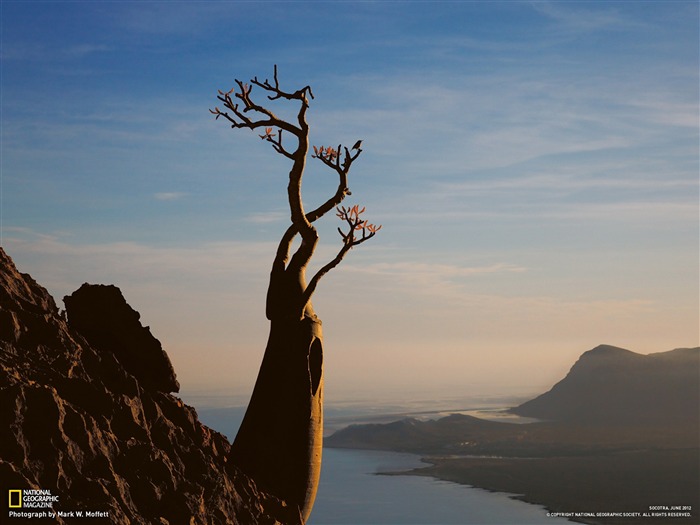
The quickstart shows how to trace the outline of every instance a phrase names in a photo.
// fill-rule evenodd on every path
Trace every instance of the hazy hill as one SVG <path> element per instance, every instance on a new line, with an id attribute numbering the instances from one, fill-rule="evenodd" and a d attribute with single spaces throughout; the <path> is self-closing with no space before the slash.
<path id="1" fill-rule="evenodd" d="M 548 392 L 512 410 L 519 414 L 547 420 L 528 424 L 492 422 L 456 414 L 437 420 L 423 421 L 407 419 L 388 424 L 354 425 L 338 431 L 326 440 L 327 446 L 342 448 L 363 448 L 418 453 L 432 466 L 411 472 L 491 490 L 519 494 L 518 498 L 541 505 L 554 512 L 581 513 L 573 520 L 594 525 L 617 525 L 647 522 L 657 524 L 698 524 L 700 487 L 698 436 L 699 416 L 698 412 L 700 348 L 682 349 L 648 355 L 641 355 L 613 346 L 599 346 L 581 356 L 567 376 Z M 642 518 L 652 501 L 673 501 L 686 506 L 686 511 L 673 515 L 662 512 Z M 609 512 L 634 511 L 640 514 L 625 517 L 604 515 Z"/>
<path id="2" fill-rule="evenodd" d="M 698 420 L 700 412 L 700 348 L 680 348 L 672 351 L 643 355 L 609 345 L 601 345 L 583 354 L 574 365 L 566 376 L 549 391 L 511 410 L 518 415 L 560 421 L 611 423 L 632 423 L 653 422 L 666 423 Z"/>
<path id="3" fill-rule="evenodd" d="M 574 455 L 596 453 L 602 449 L 627 450 L 649 447 L 696 447 L 700 422 L 700 348 L 682 349 L 643 356 L 617 347 L 602 345 L 583 354 L 565 378 L 546 393 L 511 410 L 516 414 L 546 420 L 540 423 L 524 424 L 493 422 L 456 414 L 437 420 L 422 421 L 409 418 L 386 424 L 353 425 L 339 431 L 325 440 L 329 447 L 393 450 L 426 454 L 466 454 L 524 456 Z"/>
<path id="4" fill-rule="evenodd" d="M 280 500 L 257 489 L 254 482 L 226 460 L 231 445 L 224 436 L 199 423 L 195 410 L 170 393 L 179 388 L 170 360 L 148 328 L 140 325 L 138 313 L 129 307 L 117 288 L 86 285 L 66 299 L 67 316 L 60 313 L 52 297 L 28 275 L 18 272 L 12 261 L 0 247 L 0 444 L 0 492 L 5 498 L 9 490 L 46 489 L 59 499 L 53 510 L 103 511 L 109 513 L 109 519 L 78 520 L 87 523 L 130 523 L 135 525 L 256 524 L 300 524 L 300 515 Z M 60 516 L 51 523 L 67 523 Z"/>
<path id="5" fill-rule="evenodd" d="M 487 421 L 465 415 L 455 414 L 436 420 L 421 421 L 413 418 L 407 418 L 387 424 L 360 424 L 347 427 L 326 438 L 325 445 L 330 447 L 387 450 L 420 453 L 431 453 L 460 452 L 466 450 L 473 452 L 478 443 L 480 452 L 485 444 L 510 442 L 519 429 L 517 425 Z"/>

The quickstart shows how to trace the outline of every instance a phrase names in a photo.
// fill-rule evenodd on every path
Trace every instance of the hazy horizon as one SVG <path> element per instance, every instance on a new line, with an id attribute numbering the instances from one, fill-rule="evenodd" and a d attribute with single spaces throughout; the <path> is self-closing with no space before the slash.
<path id="1" fill-rule="evenodd" d="M 321 282 L 312 302 L 324 325 L 326 400 L 428 398 L 442 391 L 460 396 L 527 396 L 541 393 L 562 378 L 582 353 L 602 343 L 644 354 L 698 345 L 700 311 L 698 169 L 698 2 L 423 2 L 167 3 L 6 2 L 2 5 L 0 243 L 20 269 L 48 288 L 58 303 L 85 282 L 115 284 L 170 355 L 184 392 L 227 391 L 245 397 L 253 385 L 269 331 L 264 309 L 268 273 L 277 243 L 288 224 L 285 189 L 289 163 L 251 132 L 231 129 L 212 118 L 218 89 L 231 89 L 235 79 L 270 78 L 277 63 L 282 87 L 291 91 L 310 84 L 315 96 L 308 114 L 313 144 L 350 145 L 363 138 L 363 154 L 352 167 L 348 203 L 366 205 L 368 220 L 384 226 L 375 239 L 357 248 Z M 335 181 L 310 158 L 303 191 L 308 207 L 325 200 Z M 333 216 L 319 224 L 321 242 L 311 272 L 332 258 L 340 243 Z"/>

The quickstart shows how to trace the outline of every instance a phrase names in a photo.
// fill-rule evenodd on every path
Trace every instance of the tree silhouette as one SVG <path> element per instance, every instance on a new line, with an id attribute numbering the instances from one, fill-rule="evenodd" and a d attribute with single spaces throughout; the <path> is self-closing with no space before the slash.
<path id="1" fill-rule="evenodd" d="M 314 312 L 311 299 L 322 277 L 339 264 L 351 249 L 375 236 L 381 228 L 363 219 L 364 208 L 339 206 L 351 192 L 348 188 L 348 175 L 352 165 L 362 152 L 360 140 L 352 147 L 313 146 L 313 154 L 309 149 L 309 126 L 306 119 L 310 99 L 314 98 L 310 85 L 290 93 L 281 89 L 275 65 L 273 81 L 259 81 L 256 76 L 248 84 L 236 79 L 236 86 L 228 92 L 219 91 L 218 99 L 224 105 L 209 111 L 233 127 L 253 130 L 277 152 L 291 161 L 287 191 L 291 222 L 281 239 L 272 265 L 266 302 L 266 316 L 271 322 L 268 342 L 249 405 L 230 452 L 230 461 L 252 477 L 260 487 L 299 508 L 302 519 L 306 521 L 312 509 L 320 475 L 323 421 L 322 399 L 323 391 L 323 339 L 320 320 Z M 338 178 L 337 190 L 321 206 L 306 212 L 302 198 L 302 179 L 309 156 L 335 172 Z M 307 283 L 306 269 L 318 244 L 319 236 L 313 223 L 334 209 L 344 226 L 338 228 L 342 241 L 336 256 L 316 272 Z M 262 89 L 270 101 L 281 99 L 299 103 L 296 122 L 286 121 L 255 101 L 252 95 L 254 85 Z M 292 253 L 292 244 L 297 235 L 302 239 L 297 249 Z"/>

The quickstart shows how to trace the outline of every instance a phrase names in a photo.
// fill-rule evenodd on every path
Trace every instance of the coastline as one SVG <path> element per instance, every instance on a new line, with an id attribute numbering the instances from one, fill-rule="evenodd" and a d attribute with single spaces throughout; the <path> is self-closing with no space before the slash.
<path id="1" fill-rule="evenodd" d="M 449 457 L 427 456 L 421 460 L 431 465 L 402 472 L 385 472 L 384 475 L 407 475 L 426 476 L 495 492 L 506 493 L 513 499 L 544 507 L 550 514 L 590 525 L 603 525 L 640 523 L 659 524 L 694 524 L 700 522 L 700 481 L 697 476 L 697 466 L 700 459 L 700 448 L 689 449 L 647 450 L 574 457 L 525 458 L 501 457 Z"/>
<path id="2" fill-rule="evenodd" d="M 525 424 L 475 418 L 479 413 L 452 414 L 439 420 L 424 421 L 409 418 L 386 424 L 356 425 L 337 433 L 328 440 L 331 447 L 340 448 L 407 452 L 419 455 L 429 465 L 403 471 L 385 469 L 382 474 L 397 476 L 423 476 L 503 494 L 511 499 L 542 507 L 548 512 L 547 521 L 556 517 L 590 525 L 665 524 L 687 525 L 700 523 L 700 453 L 697 422 L 693 420 L 660 423 L 651 421 L 595 423 L 543 421 Z"/>
<path id="3" fill-rule="evenodd" d="M 470 487 L 425 476 L 382 476 L 385 471 L 404 472 L 408 470 L 427 466 L 418 455 L 386 451 L 347 449 L 326 449 L 324 453 L 328 470 L 323 474 L 319 494 L 310 523 L 316 525 L 464 525 L 565 525 L 572 522 L 563 518 L 548 518 L 543 506 L 530 504 L 510 497 L 510 495 Z"/>

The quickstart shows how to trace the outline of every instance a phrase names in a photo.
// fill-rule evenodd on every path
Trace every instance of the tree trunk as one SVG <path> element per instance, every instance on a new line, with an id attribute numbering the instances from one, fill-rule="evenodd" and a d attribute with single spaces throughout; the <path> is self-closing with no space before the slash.
<path id="1" fill-rule="evenodd" d="M 323 422 L 322 404 L 323 384 L 322 364 L 323 356 L 321 322 L 314 314 L 307 315 L 300 319 L 276 317 L 272 319 L 268 343 L 250 402 L 230 453 L 230 460 L 256 481 L 260 488 L 284 500 L 291 505 L 297 505 L 305 523 L 310 514 L 317 491 L 321 465 Z"/>

